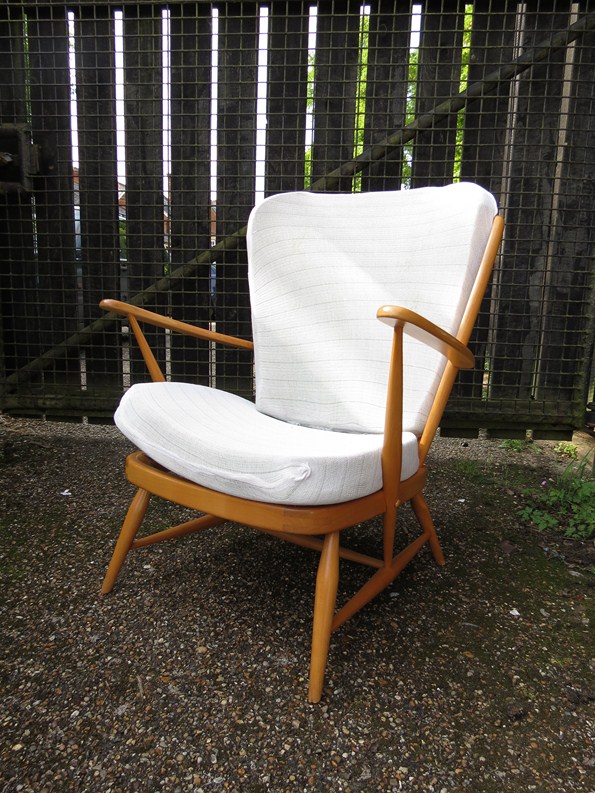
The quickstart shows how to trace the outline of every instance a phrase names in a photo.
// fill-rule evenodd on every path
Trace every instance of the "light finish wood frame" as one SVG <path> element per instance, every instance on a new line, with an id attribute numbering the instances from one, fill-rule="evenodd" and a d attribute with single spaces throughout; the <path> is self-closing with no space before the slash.
<path id="1" fill-rule="evenodd" d="M 315 590 L 308 700 L 314 703 L 321 699 L 331 633 L 389 585 L 422 548 L 428 543 L 437 563 L 442 566 L 445 561 L 423 492 L 426 481 L 425 461 L 459 368 L 472 368 L 474 359 L 467 346 L 492 269 L 503 232 L 504 221 L 496 216 L 477 277 L 456 338 L 437 327 L 423 317 L 402 307 L 387 305 L 378 309 L 377 317 L 394 328 L 382 455 L 383 489 L 362 498 L 337 505 L 302 507 L 251 501 L 214 491 L 179 477 L 162 468 L 141 452 L 133 452 L 126 460 L 126 477 L 138 488 L 127 514 L 102 586 L 103 595 L 111 591 L 128 551 L 232 521 L 251 526 L 279 538 L 321 552 Z M 420 469 L 406 481 L 400 481 L 403 395 L 402 366 L 404 333 L 414 336 L 442 352 L 449 359 L 419 443 Z M 102 300 L 101 308 L 126 316 L 135 335 L 153 381 L 165 381 L 164 376 L 141 330 L 141 322 L 201 339 L 253 350 L 253 343 L 198 328 L 119 301 Z M 136 537 L 152 495 L 174 502 L 202 513 L 202 517 L 145 537 Z M 383 555 L 377 558 L 343 548 L 340 543 L 341 530 L 380 515 L 384 518 Z M 372 567 L 374 572 L 362 588 L 336 612 L 335 608 L 340 558 Z M 421 528 L 421 534 L 403 550 L 394 555 L 396 510 L 409 500 Z"/>

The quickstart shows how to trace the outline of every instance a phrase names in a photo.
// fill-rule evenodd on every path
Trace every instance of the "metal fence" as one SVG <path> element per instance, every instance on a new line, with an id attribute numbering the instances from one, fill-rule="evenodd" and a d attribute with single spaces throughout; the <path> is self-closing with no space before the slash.
<path id="1" fill-rule="evenodd" d="M 286 190 L 346 191 L 409 188 L 471 179 L 495 193 L 507 222 L 505 244 L 472 341 L 478 367 L 460 377 L 444 421 L 444 431 L 473 432 L 480 426 L 510 436 L 532 428 L 536 435 L 564 434 L 581 423 L 592 390 L 594 174 L 593 109 L 594 2 L 479 0 L 471 4 L 450 0 L 355 2 L 351 0 L 271 0 L 267 2 L 7 2 L 0 10 L 0 239 L 2 409 L 13 413 L 103 420 L 110 416 L 124 387 L 146 377 L 140 358 L 122 326 L 96 306 L 101 296 L 125 299 L 234 335 L 251 336 L 243 229 L 251 207 L 265 195 Z M 241 353 L 213 349 L 159 332 L 150 334 L 168 376 L 252 393 L 252 362 Z"/>

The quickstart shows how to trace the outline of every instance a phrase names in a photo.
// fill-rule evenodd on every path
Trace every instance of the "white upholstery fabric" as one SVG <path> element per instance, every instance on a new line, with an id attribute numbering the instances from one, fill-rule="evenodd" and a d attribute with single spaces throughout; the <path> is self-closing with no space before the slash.
<path id="1" fill-rule="evenodd" d="M 153 460 L 179 475 L 206 487 L 247 499 L 292 505 L 318 505 L 344 502 L 373 493 L 382 487 L 381 448 L 392 332 L 375 318 L 378 307 L 389 303 L 415 310 L 452 334 L 457 333 L 496 212 L 494 197 L 478 186 L 462 183 L 441 188 L 349 195 L 298 193 L 275 195 L 261 203 L 251 214 L 247 237 L 256 370 L 256 405 L 239 397 L 202 386 L 182 383 L 135 384 L 124 396 L 114 418 L 119 429 Z M 405 340 L 403 461 L 401 479 L 410 478 L 419 468 L 417 434 L 421 433 L 446 361 L 440 354 L 407 336 Z"/>
<path id="2" fill-rule="evenodd" d="M 254 404 L 237 396 L 198 385 L 166 382 L 134 385 L 124 396 L 115 415 L 115 423 L 123 433 L 151 458 L 176 474 L 212 489 L 253 500 L 300 505 L 340 503 L 373 493 L 382 487 L 381 457 L 382 435 L 332 432 L 289 424 L 259 413 Z M 402 480 L 413 475 L 419 466 L 417 439 L 410 433 L 403 433 Z"/>
<path id="3" fill-rule="evenodd" d="M 309 426 L 352 432 L 382 432 L 392 332 L 375 318 L 380 305 L 395 304 L 414 310 L 456 336 L 497 208 L 493 197 L 477 185 L 461 183 L 443 187 L 348 195 L 297 193 L 276 195 L 264 200 L 251 214 L 247 238 L 256 371 L 256 406 L 261 413 Z M 406 337 L 404 380 L 404 429 L 421 433 L 446 362 L 442 355 Z"/>

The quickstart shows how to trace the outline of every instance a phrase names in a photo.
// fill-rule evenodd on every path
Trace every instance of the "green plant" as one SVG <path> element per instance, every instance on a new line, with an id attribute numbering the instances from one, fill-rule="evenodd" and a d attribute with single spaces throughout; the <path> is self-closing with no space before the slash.
<path id="1" fill-rule="evenodd" d="M 527 441 L 522 439 L 506 439 L 501 442 L 500 447 L 506 449 L 510 451 L 521 452 L 527 447 Z"/>
<path id="2" fill-rule="evenodd" d="M 578 464 L 570 463 L 556 480 L 543 480 L 539 489 L 527 489 L 521 493 L 531 501 L 519 511 L 519 517 L 527 523 L 533 524 L 538 530 L 557 529 L 561 531 L 568 537 L 580 539 L 588 539 L 595 535 L 595 480 L 588 478 L 588 471 L 590 467 L 589 454 Z"/>
<path id="3" fill-rule="evenodd" d="M 532 524 L 538 531 L 542 531 L 550 529 L 555 529 L 559 527 L 559 520 L 551 514 L 531 505 L 527 505 L 518 512 L 519 516 L 524 522 Z"/>
<path id="4" fill-rule="evenodd" d="M 578 457 L 578 451 L 577 447 L 574 443 L 567 441 L 561 441 L 554 447 L 554 451 L 562 456 L 565 456 L 575 461 Z"/>
<path id="5" fill-rule="evenodd" d="M 460 475 L 471 479 L 475 479 L 481 476 L 481 471 L 476 461 L 464 459 L 460 459 L 453 462 L 453 470 Z"/>

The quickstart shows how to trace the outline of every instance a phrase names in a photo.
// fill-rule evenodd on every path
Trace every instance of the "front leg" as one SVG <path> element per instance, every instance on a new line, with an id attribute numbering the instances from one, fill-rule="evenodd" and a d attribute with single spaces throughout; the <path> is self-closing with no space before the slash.
<path id="1" fill-rule="evenodd" d="M 325 536 L 317 573 L 314 610 L 309 691 L 309 702 L 317 703 L 321 698 L 330 640 L 332 622 L 334 614 L 339 574 L 339 532 L 333 532 Z"/>
<path id="2" fill-rule="evenodd" d="M 101 594 L 106 594 L 110 592 L 116 580 L 128 552 L 132 546 L 135 537 L 145 515 L 150 499 L 150 493 L 139 487 L 131 503 L 113 553 L 101 590 Z"/>

